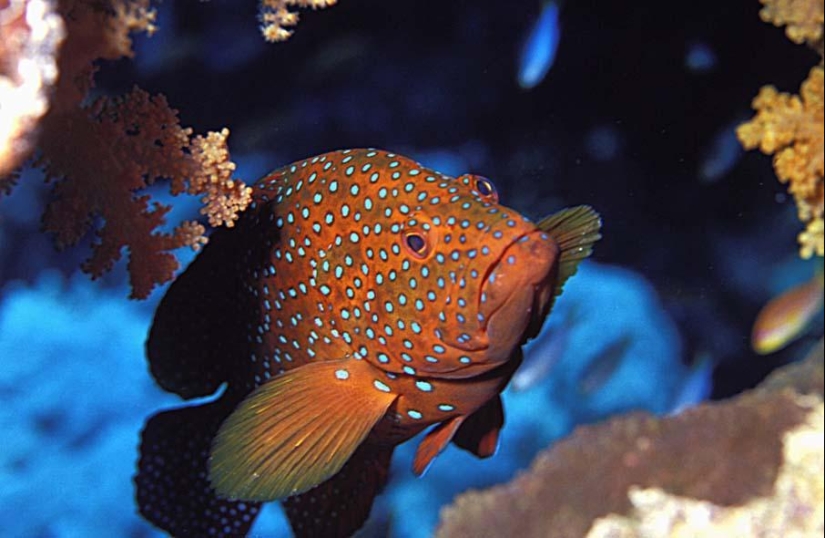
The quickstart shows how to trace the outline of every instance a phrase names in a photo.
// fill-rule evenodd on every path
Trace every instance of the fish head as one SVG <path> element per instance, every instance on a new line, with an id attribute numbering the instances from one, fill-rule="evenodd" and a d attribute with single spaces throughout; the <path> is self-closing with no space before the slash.
<path id="1" fill-rule="evenodd" d="M 417 357 L 399 349 L 402 356 L 413 357 L 418 373 L 448 374 L 452 377 L 469 377 L 493 368 L 508 360 L 516 347 L 537 333 L 550 305 L 558 270 L 559 246 L 532 222 L 515 211 L 499 204 L 498 195 L 491 181 L 483 176 L 466 174 L 456 178 L 428 175 L 435 181 L 417 183 L 407 199 L 399 197 L 400 207 L 410 209 L 398 226 L 401 251 L 398 261 L 405 277 L 397 282 L 398 293 L 407 293 L 412 299 L 407 324 L 421 328 L 412 347 L 426 352 Z"/>
<path id="2" fill-rule="evenodd" d="M 448 285 L 437 335 L 469 364 L 465 375 L 500 364 L 510 357 L 514 348 L 537 333 L 549 308 L 557 274 L 559 250 L 558 245 L 532 222 L 515 211 L 499 204 L 498 196 L 490 179 L 466 173 L 454 181 L 462 188 L 460 198 L 444 208 L 446 219 L 442 216 L 438 234 L 442 243 L 435 248 L 433 270 L 437 284 L 443 279 Z"/>

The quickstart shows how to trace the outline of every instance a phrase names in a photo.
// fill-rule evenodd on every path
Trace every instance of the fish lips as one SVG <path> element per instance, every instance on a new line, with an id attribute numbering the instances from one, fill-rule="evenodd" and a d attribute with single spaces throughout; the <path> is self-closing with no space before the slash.
<path id="1" fill-rule="evenodd" d="M 535 230 L 519 237 L 503 250 L 497 262 L 490 267 L 481 286 L 478 307 L 479 331 L 485 337 L 467 342 L 450 342 L 453 347 L 470 351 L 479 349 L 477 340 L 483 340 L 486 345 L 485 364 L 506 360 L 514 347 L 537 335 L 548 312 L 551 301 L 553 288 L 557 278 L 559 246 L 541 230 Z"/>

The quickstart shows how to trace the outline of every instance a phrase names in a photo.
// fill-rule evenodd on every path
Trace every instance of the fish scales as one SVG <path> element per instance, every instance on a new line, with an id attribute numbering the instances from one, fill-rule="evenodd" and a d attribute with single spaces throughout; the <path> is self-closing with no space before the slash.
<path id="1" fill-rule="evenodd" d="M 152 371 L 162 386 L 186 397 L 203 394 L 218 381 L 227 382 L 219 428 L 205 435 L 208 478 L 201 478 L 202 495 L 232 503 L 256 503 L 283 498 L 296 535 L 348 535 L 359 528 L 386 479 L 386 469 L 393 447 L 432 425 L 437 425 L 422 441 L 412 467 L 419 475 L 450 441 L 484 458 L 494 453 L 503 419 L 499 395 L 521 361 L 521 344 L 536 334 L 562 285 L 599 237 L 599 216 L 587 207 L 574 208 L 536 224 L 500 204 L 491 181 L 469 173 L 453 179 L 402 156 L 374 149 L 333 151 L 290 165 L 263 178 L 254 188 L 253 202 L 234 230 L 218 230 L 194 264 L 175 282 L 159 307 L 147 346 Z M 171 432 L 155 431 L 151 420 L 144 433 L 137 492 L 152 490 L 150 475 L 164 474 L 148 457 Z M 169 516 L 140 506 L 144 516 L 170 531 Z M 356 504 L 338 494 L 355 479 L 363 495 Z M 322 499 L 338 517 L 322 517 L 306 509 Z M 176 519 L 203 517 L 194 508 Z M 207 284 L 216 277 L 222 279 L 211 294 Z M 197 321 L 202 316 L 223 321 Z"/>
<path id="2" fill-rule="evenodd" d="M 505 232 L 528 222 L 523 217 L 497 208 L 493 199 L 483 200 L 471 190 L 472 175 L 455 179 L 426 170 L 409 159 L 371 151 L 360 155 L 346 154 L 336 162 L 327 154 L 300 166 L 295 165 L 264 180 L 258 189 L 259 198 L 275 203 L 271 216 L 281 236 L 266 277 L 259 280 L 259 291 L 267 306 L 255 331 L 267 335 L 266 343 L 286 369 L 295 362 L 296 350 L 305 350 L 299 363 L 319 357 L 342 356 L 364 358 L 382 370 L 397 373 L 443 373 L 486 362 L 483 354 L 472 351 L 452 352 L 439 345 L 448 320 L 464 330 L 456 336 L 471 343 L 481 322 L 472 310 L 477 306 L 478 289 L 491 260 L 498 258 L 514 234 Z M 415 233 L 438 245 L 420 260 L 403 243 L 404 237 Z M 430 317 L 435 324 L 421 323 Z M 434 207 L 440 214 L 430 217 Z"/>

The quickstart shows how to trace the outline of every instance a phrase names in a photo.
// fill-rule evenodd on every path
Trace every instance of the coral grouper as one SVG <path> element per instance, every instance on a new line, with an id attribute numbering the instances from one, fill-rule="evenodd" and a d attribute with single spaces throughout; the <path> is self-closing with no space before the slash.
<path id="1" fill-rule="evenodd" d="M 564 210 L 536 224 L 500 204 L 492 182 L 479 176 L 448 177 L 400 156 L 376 150 L 349 150 L 325 154 L 278 170 L 256 184 L 253 203 L 234 228 L 215 231 L 205 249 L 172 286 L 158 307 L 146 348 L 152 373 L 163 388 L 188 398 L 214 394 L 225 382 L 225 392 L 211 403 L 158 413 L 145 424 L 136 484 L 140 511 L 149 521 L 176 536 L 244 536 L 263 502 L 281 499 L 296 536 L 349 536 L 362 525 L 386 480 L 393 447 L 435 424 L 419 445 L 412 468 L 419 475 L 450 441 L 482 458 L 493 455 L 504 419 L 499 395 L 521 361 L 521 344 L 536 335 L 562 286 L 599 237 L 600 217 L 586 205 Z"/>

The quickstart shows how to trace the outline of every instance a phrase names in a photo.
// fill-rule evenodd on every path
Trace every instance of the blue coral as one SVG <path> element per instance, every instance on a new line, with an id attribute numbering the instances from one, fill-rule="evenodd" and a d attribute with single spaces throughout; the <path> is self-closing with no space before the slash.
<path id="1" fill-rule="evenodd" d="M 80 275 L 67 281 L 56 272 L 43 273 L 33 286 L 16 283 L 5 285 L 0 313 L 0 427 L 4 433 L 0 450 L 0 519 L 6 536 L 121 536 L 145 534 L 150 530 L 132 508 L 131 476 L 136 462 L 138 433 L 146 413 L 172 399 L 155 386 L 144 366 L 142 346 L 151 312 L 147 305 L 124 301 L 122 289 L 110 294 Z"/>
<path id="2" fill-rule="evenodd" d="M 0 426 L 5 434 L 0 450 L 0 518 L 10 536 L 55 536 L 150 535 L 151 528 L 134 513 L 131 480 L 137 456 L 137 437 L 145 417 L 158 408 L 174 405 L 177 399 L 157 389 L 146 369 L 142 345 L 151 319 L 152 305 L 123 300 L 123 289 L 104 290 L 81 275 L 68 279 L 50 271 L 40 276 L 34 285 L 7 284 L 0 308 L 0 389 Z M 527 465 L 540 449 L 569 432 L 578 422 L 591 421 L 631 407 L 664 411 L 685 372 L 679 362 L 678 341 L 650 286 L 639 275 L 623 269 L 586 263 L 569 283 L 551 319 L 567 319 L 568 308 L 585 313 L 572 328 L 569 350 L 548 377 L 522 393 L 504 393 L 507 418 L 498 455 L 483 461 L 450 447 L 420 480 L 408 470 L 417 440 L 400 447 L 393 464 L 392 479 L 385 496 L 376 504 L 371 524 L 377 535 L 386 531 L 383 521 L 391 527 L 394 536 L 429 536 L 437 521 L 439 508 L 463 490 L 502 482 Z M 621 334 L 632 334 L 635 343 L 610 379 L 589 396 L 576 393 L 576 378 L 598 357 L 599 347 Z M 273 504 L 263 512 L 253 531 L 263 536 L 282 535 L 287 527 L 279 508 Z"/>

